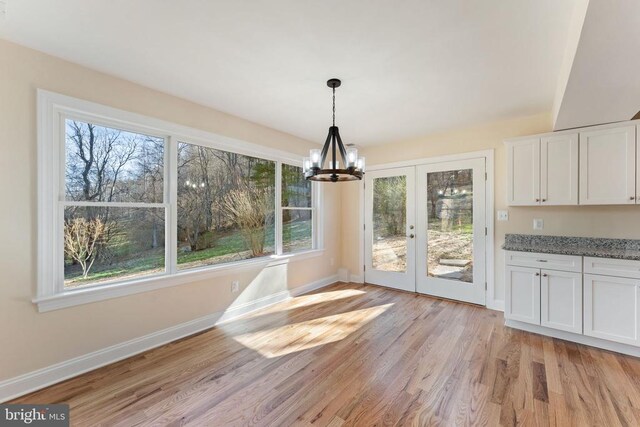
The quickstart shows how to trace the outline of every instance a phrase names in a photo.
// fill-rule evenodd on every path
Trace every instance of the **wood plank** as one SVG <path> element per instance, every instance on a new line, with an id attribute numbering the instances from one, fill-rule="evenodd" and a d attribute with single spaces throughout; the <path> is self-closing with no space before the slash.
<path id="1" fill-rule="evenodd" d="M 374 286 L 339 283 L 310 294 L 294 298 L 216 327 L 19 398 L 14 403 L 70 403 L 73 426 L 108 425 L 137 426 L 156 425 L 296 425 L 340 427 L 354 425 L 545 425 L 554 426 L 583 425 L 640 425 L 640 359 L 506 328 L 501 313 L 474 306 Z"/>

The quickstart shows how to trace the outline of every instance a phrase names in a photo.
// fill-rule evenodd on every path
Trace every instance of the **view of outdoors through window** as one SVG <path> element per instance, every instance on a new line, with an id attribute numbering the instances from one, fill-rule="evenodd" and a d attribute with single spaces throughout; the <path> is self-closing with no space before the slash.
<path id="1" fill-rule="evenodd" d="M 428 275 L 430 276 L 473 283 L 473 194 L 472 169 L 465 169 L 440 172 L 432 172 L 427 174 L 427 191 L 428 233 L 427 239 Z"/>
<path id="2" fill-rule="evenodd" d="M 401 272 L 406 271 L 407 242 L 406 237 L 406 176 L 393 176 L 374 179 L 373 186 L 373 242 L 372 265 L 375 269 L 384 271 Z"/>
<path id="3" fill-rule="evenodd" d="M 186 143 L 179 143 L 178 150 L 178 269 L 185 269 L 263 256 L 274 253 L 275 162 Z"/>
<path id="4" fill-rule="evenodd" d="M 68 119 L 65 124 L 65 185 L 64 216 L 64 283 L 66 288 L 125 280 L 166 271 L 165 242 L 166 201 L 165 196 L 165 139 L 76 120 Z M 177 148 L 177 193 L 175 197 L 177 216 L 171 225 L 177 233 L 177 269 L 183 270 L 270 255 L 276 253 L 276 191 L 281 191 L 282 239 L 283 253 L 313 249 L 313 212 L 311 183 L 305 180 L 300 167 L 282 164 L 282 181 L 276 185 L 277 162 L 179 141 Z"/>
<path id="5" fill-rule="evenodd" d="M 311 182 L 305 179 L 303 173 L 302 168 L 285 164 L 282 165 L 282 195 L 283 251 L 285 253 L 312 249 L 313 245 L 313 232 L 312 191 Z"/>
<path id="6" fill-rule="evenodd" d="M 105 127 L 68 119 L 65 125 L 65 198 L 64 221 L 64 265 L 65 287 L 73 287 L 84 284 L 119 279 L 164 271 L 165 221 L 165 210 L 162 205 L 164 198 L 164 139 Z M 150 207 L 128 207 L 126 203 L 145 203 Z M 98 201 L 100 206 L 91 206 Z"/>

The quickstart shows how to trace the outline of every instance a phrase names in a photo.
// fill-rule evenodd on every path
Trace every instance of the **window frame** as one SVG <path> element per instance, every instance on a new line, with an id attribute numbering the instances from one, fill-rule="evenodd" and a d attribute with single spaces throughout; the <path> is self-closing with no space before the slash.
<path id="1" fill-rule="evenodd" d="M 279 179 L 280 185 L 280 190 L 277 195 L 279 208 L 276 212 L 278 213 L 276 221 L 279 222 L 279 230 L 278 253 L 285 255 L 297 254 L 309 251 L 309 248 L 285 253 L 283 246 L 283 230 L 284 228 L 283 221 L 284 210 L 307 210 L 311 212 L 312 218 L 312 247 L 310 250 L 314 250 L 318 246 L 317 229 L 317 213 L 318 199 L 317 190 L 319 186 L 318 182 L 311 181 L 311 207 L 299 207 L 283 206 L 282 199 L 282 165 L 286 164 L 290 166 L 302 167 L 301 163 L 295 164 L 284 162 L 277 168 L 276 178 Z"/>
<path id="2" fill-rule="evenodd" d="M 283 163 L 301 167 L 301 156 L 158 119 L 43 90 L 37 89 L 37 163 L 38 185 L 37 292 L 33 301 L 41 312 L 172 286 L 227 274 L 232 270 L 255 269 L 323 255 L 322 220 L 320 211 L 322 191 L 318 183 L 312 183 L 313 247 L 309 250 L 282 254 L 282 208 L 281 192 Z M 164 208 L 165 212 L 165 271 L 140 277 L 86 285 L 73 289 L 64 289 L 63 227 L 64 207 L 69 204 L 76 206 L 86 204 L 97 206 L 101 202 L 73 202 L 65 199 L 66 154 L 65 150 L 66 122 L 69 118 L 164 139 L 163 203 L 103 202 L 114 207 Z M 192 144 L 272 161 L 276 163 L 274 212 L 279 212 L 275 220 L 275 254 L 266 256 L 184 270 L 177 270 L 177 149 L 180 142 Z"/>

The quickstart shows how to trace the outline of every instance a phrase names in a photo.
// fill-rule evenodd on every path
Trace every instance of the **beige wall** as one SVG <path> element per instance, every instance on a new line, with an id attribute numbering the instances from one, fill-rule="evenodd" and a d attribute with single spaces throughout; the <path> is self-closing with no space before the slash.
<path id="1" fill-rule="evenodd" d="M 625 238 L 640 238 L 640 206 L 610 206 L 540 207 L 506 207 L 506 183 L 507 159 L 503 139 L 551 131 L 551 114 L 541 114 L 532 116 L 486 124 L 465 129 L 432 135 L 426 137 L 367 148 L 362 150 L 369 166 L 401 161 L 439 156 L 490 149 L 495 149 L 495 209 L 509 209 L 509 222 L 495 222 L 495 279 L 496 299 L 504 300 L 504 257 L 501 248 L 506 233 L 514 233 Z M 357 240 L 358 226 L 358 219 L 352 212 L 358 208 L 358 184 L 345 187 L 342 194 L 343 214 L 343 233 L 345 237 L 342 241 L 343 265 L 352 274 L 359 274 L 359 251 L 361 247 Z M 544 222 L 544 230 L 534 231 L 532 226 L 533 218 L 542 218 Z"/>
<path id="2" fill-rule="evenodd" d="M 0 350 L 0 381 L 43 367 L 225 309 L 233 302 L 239 303 L 312 282 L 335 274 L 339 262 L 338 217 L 326 214 L 325 255 L 262 270 L 256 269 L 198 282 L 39 314 L 31 300 L 36 290 L 36 90 L 40 88 L 271 147 L 303 155 L 312 146 L 310 142 L 207 108 L 22 47 L 0 40 L 0 198 L 2 205 L 0 212 L 0 323 L 2 327 Z M 325 186 L 324 208 L 328 212 L 340 209 L 339 186 Z M 231 280 L 240 280 L 243 290 L 239 296 L 230 292 Z"/>

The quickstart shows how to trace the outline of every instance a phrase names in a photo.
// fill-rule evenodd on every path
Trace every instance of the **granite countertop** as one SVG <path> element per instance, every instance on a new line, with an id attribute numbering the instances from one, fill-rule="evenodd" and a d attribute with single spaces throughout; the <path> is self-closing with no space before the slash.
<path id="1" fill-rule="evenodd" d="M 635 260 L 640 260 L 640 240 L 626 239 L 594 238 L 555 236 L 530 235 L 516 234 L 507 234 L 502 249 L 512 251 L 544 253 L 620 259 Z"/>

